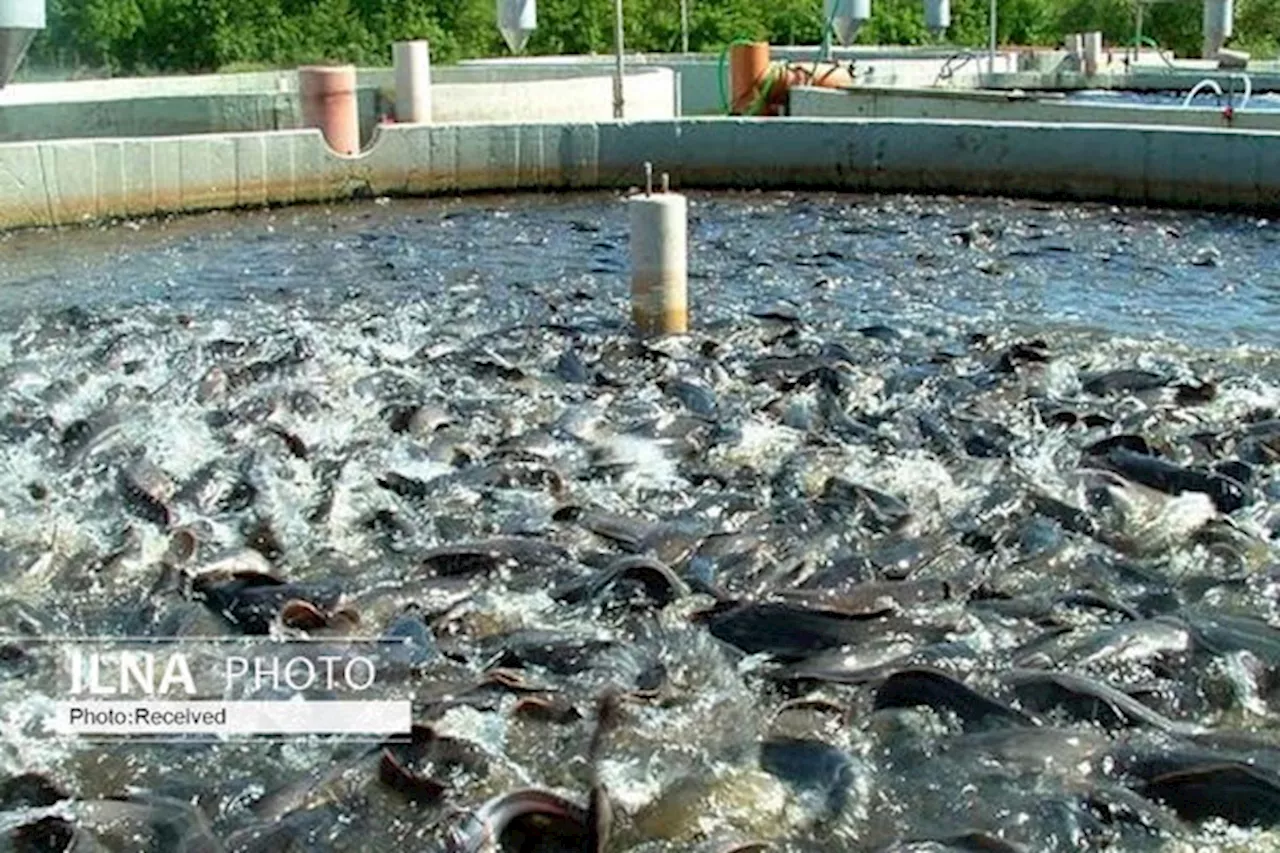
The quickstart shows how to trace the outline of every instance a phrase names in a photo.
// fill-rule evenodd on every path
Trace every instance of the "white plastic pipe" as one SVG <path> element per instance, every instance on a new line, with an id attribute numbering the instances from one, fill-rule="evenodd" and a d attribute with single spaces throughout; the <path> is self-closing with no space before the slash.
<path id="1" fill-rule="evenodd" d="M 399 122 L 420 124 L 432 122 L 432 104 L 429 44 L 425 39 L 394 43 L 393 50 L 395 81 L 395 105 L 396 117 Z"/>
<path id="2" fill-rule="evenodd" d="M 1102 34 L 1099 30 L 1085 33 L 1083 42 L 1084 56 L 1084 66 L 1085 74 L 1091 76 L 1098 73 L 1102 49 Z"/>
<path id="3" fill-rule="evenodd" d="M 1202 90 L 1207 89 L 1211 90 L 1220 99 L 1223 94 L 1221 87 L 1213 78 L 1205 78 L 1199 82 L 1190 90 L 1183 103 L 1183 108 L 1187 108 L 1191 107 L 1193 100 Z"/>
<path id="4" fill-rule="evenodd" d="M 687 268 L 687 199 L 679 193 L 660 192 L 643 194 L 630 198 L 631 287 L 632 317 L 641 335 L 663 335 L 686 334 L 688 329 Z"/>

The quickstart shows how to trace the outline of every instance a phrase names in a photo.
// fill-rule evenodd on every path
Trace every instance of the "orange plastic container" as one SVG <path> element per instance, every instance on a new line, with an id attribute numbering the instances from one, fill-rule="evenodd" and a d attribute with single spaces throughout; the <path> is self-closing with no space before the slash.
<path id="1" fill-rule="evenodd" d="M 749 44 L 735 44 L 730 48 L 729 59 L 732 97 L 731 104 L 731 113 L 742 115 L 750 110 L 769 71 L 770 65 L 770 45 L 766 41 Z"/>

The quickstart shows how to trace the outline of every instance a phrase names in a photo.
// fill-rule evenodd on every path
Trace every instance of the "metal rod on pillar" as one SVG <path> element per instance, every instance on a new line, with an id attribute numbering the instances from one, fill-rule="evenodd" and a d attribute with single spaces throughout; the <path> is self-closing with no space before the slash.
<path id="1" fill-rule="evenodd" d="M 681 52 L 686 55 L 689 51 L 689 33 L 688 0 L 680 0 L 681 28 Z"/>
<path id="2" fill-rule="evenodd" d="M 1136 22 L 1134 48 L 1134 64 L 1139 63 L 1142 43 L 1143 15 L 1144 9 L 1142 0 L 1139 0 L 1136 4 Z"/>
<path id="3" fill-rule="evenodd" d="M 624 68 L 624 45 L 623 12 L 622 0 L 615 0 L 615 47 L 616 55 L 615 59 L 613 112 L 615 120 L 621 120 L 624 116 L 623 80 Z"/>
<path id="4" fill-rule="evenodd" d="M 995 68 L 995 61 L 997 42 L 997 22 L 998 4 L 997 0 L 990 0 L 989 15 L 989 74 L 994 76 Z"/>

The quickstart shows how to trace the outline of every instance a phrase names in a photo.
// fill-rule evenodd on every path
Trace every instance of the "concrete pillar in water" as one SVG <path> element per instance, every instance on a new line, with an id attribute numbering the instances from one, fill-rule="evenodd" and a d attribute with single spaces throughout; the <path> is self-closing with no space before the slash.
<path id="1" fill-rule="evenodd" d="M 359 154 L 360 146 L 355 67 L 349 66 L 306 66 L 299 68 L 298 74 L 303 124 L 307 127 L 317 127 L 321 130 L 329 146 L 338 153 L 348 155 Z"/>
<path id="2" fill-rule="evenodd" d="M 429 44 L 425 39 L 393 43 L 393 59 L 395 78 L 395 109 L 397 122 L 419 124 L 432 122 L 432 109 Z"/>
<path id="3" fill-rule="evenodd" d="M 687 270 L 687 201 L 684 195 L 668 192 L 665 175 L 661 192 L 652 192 L 649 170 L 645 193 L 630 198 L 631 287 L 632 317 L 639 333 L 644 336 L 685 334 L 688 330 Z"/>
<path id="4" fill-rule="evenodd" d="M 1085 74 L 1091 76 L 1098 73 L 1102 47 L 1102 33 L 1098 31 L 1084 33 L 1083 44 L 1083 64 Z"/>

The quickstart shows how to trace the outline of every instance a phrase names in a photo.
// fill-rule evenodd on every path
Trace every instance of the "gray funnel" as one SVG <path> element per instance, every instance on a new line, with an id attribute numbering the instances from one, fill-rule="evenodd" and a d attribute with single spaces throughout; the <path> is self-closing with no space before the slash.
<path id="1" fill-rule="evenodd" d="M 36 34 L 45 27 L 45 0 L 0 0 L 0 88 L 8 84 L 19 66 Z"/>
<path id="2" fill-rule="evenodd" d="M 536 0 L 497 0 L 497 21 L 499 29 L 511 51 L 517 54 L 522 52 L 537 25 Z"/>

